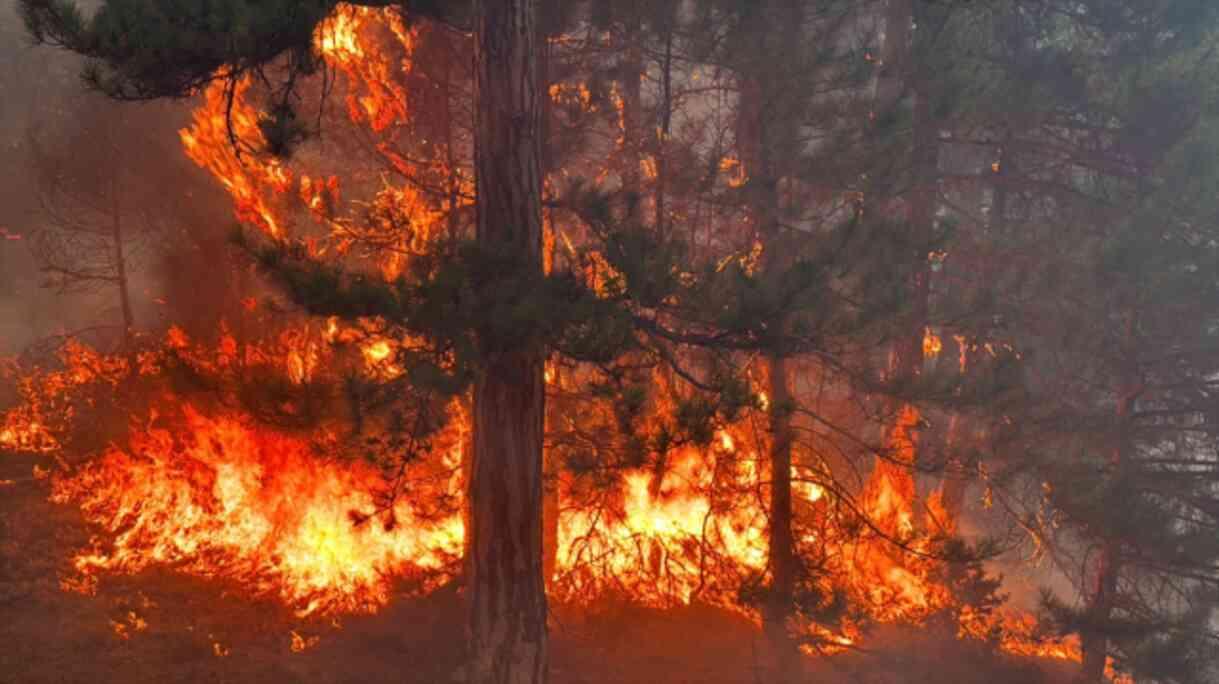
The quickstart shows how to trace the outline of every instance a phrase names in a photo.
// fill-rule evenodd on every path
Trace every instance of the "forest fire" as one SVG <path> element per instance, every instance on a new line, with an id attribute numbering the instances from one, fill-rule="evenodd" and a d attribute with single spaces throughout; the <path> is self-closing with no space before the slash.
<path id="1" fill-rule="evenodd" d="M 151 426 L 133 431 L 129 452 L 112 449 L 81 472 L 55 481 L 54 499 L 79 505 L 87 517 L 105 526 L 114 539 L 76 557 L 75 567 L 87 575 L 103 570 L 135 572 L 155 563 L 170 564 L 195 575 L 237 579 L 256 592 L 276 594 L 303 616 L 319 611 L 371 611 L 388 601 L 387 581 L 412 569 L 439 570 L 461 550 L 462 526 L 459 516 L 433 522 L 421 521 L 404 501 L 390 512 L 396 524 L 353 524 L 352 511 L 375 511 L 376 503 L 369 492 L 377 486 L 381 474 L 358 464 L 318 463 L 305 442 L 259 432 L 235 418 L 206 418 L 186 405 L 185 424 L 177 433 Z"/>
<path id="2" fill-rule="evenodd" d="M 265 611 L 283 656 L 317 666 L 353 633 L 419 608 L 418 631 L 448 634 L 460 603 L 466 641 L 449 647 L 474 684 L 545 682 L 552 634 L 575 614 L 571 646 L 593 620 L 703 615 L 754 654 L 754 680 L 796 681 L 827 668 L 879 668 L 859 681 L 902 681 L 870 648 L 948 650 L 975 666 L 1095 684 L 1141 680 L 1193 684 L 1218 612 L 1213 389 L 1219 366 L 1218 314 L 1180 293 L 1214 293 L 1210 207 L 1161 196 L 1182 166 L 1205 104 L 1172 77 L 1188 59 L 1153 55 L 1168 35 L 1181 45 L 1202 39 L 1169 26 L 1179 15 L 1076 10 L 911 2 L 839 3 L 816 12 L 798 3 L 701 3 L 643 10 L 638 3 L 576 4 L 539 18 L 540 2 L 302 4 L 289 22 L 272 9 L 104 3 L 93 19 L 46 0 L 18 0 L 30 35 L 87 57 L 86 82 L 117 100 L 194 99 L 190 119 L 164 119 L 190 180 L 221 194 L 205 203 L 235 220 L 226 243 L 214 213 L 191 224 L 185 198 L 120 193 L 120 170 L 65 180 L 73 153 L 43 161 L 36 182 L 69 194 L 95 182 L 111 193 L 68 207 L 47 189 L 38 198 L 47 225 L 0 235 L 35 251 L 49 286 L 117 302 L 121 323 L 72 330 L 65 324 L 0 367 L 0 532 L 36 537 L 39 511 L 55 510 L 66 533 L 48 537 L 57 600 L 105 605 L 99 631 L 125 650 L 174 632 L 221 672 L 252 653 L 219 614 L 171 624 L 143 591 L 221 596 L 237 610 Z M 1027 83 L 1032 65 L 1061 66 L 1088 75 L 1066 88 Z M 1161 122 L 1131 101 L 1182 103 L 1180 121 Z M 168 37 L 151 55 L 132 28 L 155 22 Z M 19 545 L 0 537 L 0 591 L 9 563 Z M 1125 84 L 1120 95 L 1090 92 L 1105 79 Z M 190 51 L 169 47 L 188 26 Z"/>
<path id="3" fill-rule="evenodd" d="M 463 544 L 460 440 L 445 453 L 430 455 L 450 477 L 378 509 L 384 473 L 359 459 L 319 458 L 315 452 L 338 454 L 343 448 L 326 429 L 304 437 L 278 432 L 237 413 L 210 413 L 173 394 L 130 430 L 127 445 L 110 447 L 87 465 L 55 477 L 53 499 L 76 505 L 108 534 L 75 557 L 74 566 L 86 579 L 70 585 L 89 588 L 101 572 L 135 572 L 159 563 L 196 575 L 238 581 L 254 594 L 277 596 L 301 615 L 375 610 L 389 600 L 393 578 L 430 573 L 431 586 L 452 574 Z M 647 470 L 624 473 L 605 505 L 589 505 L 562 486 L 553 590 L 558 597 L 577 602 L 612 588 L 646 604 L 661 606 L 703 601 L 741 610 L 732 598 L 743 578 L 767 572 L 767 518 L 763 497 L 748 495 L 726 506 L 721 492 L 756 492 L 764 489 L 768 469 L 759 456 L 768 446 L 744 422 L 724 427 L 706 448 L 687 447 L 673 456 L 662 480 Z M 938 610 L 958 608 L 946 589 L 928 578 L 934 563 L 917 559 L 929 537 L 916 534 L 916 500 L 911 472 L 917 411 L 906 406 L 892 430 L 890 455 L 878 465 L 859 499 L 864 515 L 887 537 L 915 545 L 916 556 L 896 550 L 882 537 L 856 541 L 846 531 L 830 529 L 808 536 L 808 542 L 838 547 L 828 554 L 840 559 L 828 582 L 849 590 L 880 621 L 918 621 Z M 266 144 L 255 108 L 247 102 L 252 82 L 243 78 L 229 91 L 217 84 L 206 89 L 192 127 L 180 133 L 187 155 L 219 180 L 232 196 L 239 220 L 278 241 L 292 238 L 293 177 L 300 176 L 300 200 L 329 238 L 343 242 L 348 224 L 317 210 L 322 202 L 337 203 L 337 177 L 321 184 L 279 160 L 251 153 Z M 316 32 L 318 52 L 348 77 L 348 117 L 376 134 L 408 121 L 408 100 L 381 45 L 369 43 L 392 36 L 408 70 L 413 38 L 396 13 L 342 6 Z M 158 356 L 170 351 L 214 370 L 253 361 L 271 365 L 294 385 L 304 385 L 335 360 L 327 348 L 345 337 L 332 317 L 320 332 L 312 322 L 284 330 L 271 348 L 249 347 L 239 353 L 235 339 L 223 330 L 216 350 L 201 349 L 175 327 Z M 125 370 L 125 361 L 73 346 L 64 353 L 68 371 L 43 376 L 32 406 L 50 405 L 103 376 L 113 383 Z M 12 450 L 51 452 L 59 446 L 33 410 L 8 412 L 0 442 Z M 393 377 L 397 345 L 388 339 L 367 338 L 359 348 L 366 377 Z M 793 466 L 803 506 L 830 506 L 834 497 Z M 409 204 L 396 209 L 406 216 L 432 216 L 410 192 L 379 195 Z M 449 513 L 420 514 L 420 497 L 450 498 Z M 848 624 L 843 634 L 812 626 L 832 644 L 852 643 L 858 632 Z M 595 252 L 590 276 L 599 292 L 611 267 Z M 744 184 L 740 162 L 725 165 L 733 188 Z M 755 241 L 749 259 L 738 257 L 749 273 L 754 269 L 762 246 Z M 923 345 L 928 356 L 939 352 L 939 339 L 928 329 Z M 1023 641 L 1004 645 L 1014 652 L 1048 653 Z M 592 107 L 587 87 L 578 86 L 580 107 Z M 404 157 L 381 147 L 399 165 Z"/>
<path id="4" fill-rule="evenodd" d="M 208 415 L 181 397 L 166 393 L 142 423 L 132 424 L 125 446 L 112 446 L 81 467 L 60 470 L 53 479 L 52 499 L 75 505 L 104 532 L 73 559 L 77 576 L 64 578 L 64 589 L 90 593 L 105 572 L 133 573 L 155 566 L 169 566 L 193 575 L 236 582 L 252 595 L 277 597 L 301 616 L 375 611 L 390 601 L 393 583 L 409 577 L 425 589 L 453 579 L 463 546 L 461 462 L 464 424 L 453 425 L 448 451 L 431 455 L 433 475 L 417 478 L 418 486 L 385 509 L 376 493 L 384 491 L 384 472 L 359 459 L 318 456 L 342 453 L 342 445 L 326 428 L 304 436 L 276 431 L 238 413 Z M 567 601 L 582 602 L 607 591 L 622 592 L 632 600 L 659 607 L 705 602 L 754 615 L 732 598 L 744 578 L 766 571 L 768 522 L 761 497 L 745 496 L 726 508 L 714 492 L 756 492 L 764 487 L 765 467 L 758 460 L 759 443 L 745 422 L 722 429 L 705 449 L 689 448 L 678 454 L 660 483 L 650 471 L 624 472 L 619 489 L 598 505 L 581 499 L 569 485 L 559 507 L 554 595 Z M 871 620 L 916 623 L 939 611 L 958 611 L 963 636 L 985 638 L 998 627 L 1003 649 L 1014 654 L 1078 660 L 1078 646 L 1034 633 L 1032 616 L 1008 613 L 999 620 L 976 614 L 931 577 L 939 562 L 918 555 L 932 551 L 916 530 L 917 502 L 907 461 L 914 456 L 917 413 L 906 407 L 891 433 L 892 454 L 876 468 L 858 503 L 884 537 L 858 535 L 830 526 L 806 541 L 837 546 L 829 555 L 840 559 L 827 580 L 854 595 Z M 63 357 L 67 369 L 28 381 L 30 407 L 73 403 L 83 389 L 111 385 L 127 372 L 124 362 L 77 346 Z M 331 343 L 345 336 L 339 328 L 310 326 L 283 334 L 271 347 L 247 349 L 247 358 L 280 364 L 278 372 L 297 385 L 310 379 L 305 369 L 335 364 Z M 235 364 L 236 343 L 225 334 L 215 349 L 202 348 L 174 329 L 161 351 L 144 354 L 144 372 L 153 375 L 170 354 L 213 368 Z M 831 652 L 860 638 L 858 628 L 849 622 L 836 631 L 809 624 L 821 652 Z M 826 507 L 834 499 L 803 470 L 793 468 L 803 506 Z M 377 340 L 360 347 L 363 373 L 377 374 L 393 351 L 389 340 Z M 12 434 L 40 436 L 45 428 L 23 408 L 4 415 Z M 13 451 L 53 451 L 57 443 L 49 430 L 43 436 L 5 445 Z M 934 498 L 925 504 L 941 526 L 946 521 Z M 427 504 L 429 496 L 449 501 L 440 510 Z M 909 553 L 894 547 L 889 538 L 913 545 Z M 271 354 L 281 344 L 292 350 L 286 354 Z M 123 639 L 135 628 L 122 624 Z"/>

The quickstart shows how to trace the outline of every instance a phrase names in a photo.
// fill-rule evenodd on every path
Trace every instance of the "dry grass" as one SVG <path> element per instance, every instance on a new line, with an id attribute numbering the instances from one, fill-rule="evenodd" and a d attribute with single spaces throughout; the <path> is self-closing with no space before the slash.
<path id="1" fill-rule="evenodd" d="M 454 591 L 397 600 L 377 615 L 342 617 L 338 627 L 325 619 L 299 620 L 273 601 L 250 601 L 236 588 L 163 570 L 103 580 L 95 597 L 61 591 L 58 578 L 70 574 L 71 553 L 85 544 L 91 533 L 74 510 L 46 502 L 47 484 L 30 478 L 32 460 L 0 453 L 0 480 L 13 479 L 17 484 L 0 486 L 0 684 L 266 683 L 353 684 L 417 682 L 435 684 L 457 681 L 462 659 L 462 614 L 460 598 Z M 756 631 L 742 619 L 707 607 L 658 612 L 622 604 L 605 603 L 580 609 L 555 608 L 552 630 L 552 684 L 592 684 L 604 682 L 741 683 L 761 682 Z M 1042 667 L 1001 659 L 975 645 L 963 645 L 919 629 L 879 631 L 868 641 L 870 652 L 811 662 L 800 680 L 868 684 L 971 683 L 1006 684 L 1066 681 L 1061 676 L 1049 677 Z M 293 652 L 293 630 L 304 640 L 318 639 L 303 652 Z"/>

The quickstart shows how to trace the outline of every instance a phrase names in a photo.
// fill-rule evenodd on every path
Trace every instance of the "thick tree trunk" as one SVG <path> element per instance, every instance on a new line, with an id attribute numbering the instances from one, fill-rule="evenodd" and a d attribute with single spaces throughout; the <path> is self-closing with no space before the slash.
<path id="1" fill-rule="evenodd" d="M 542 469 L 541 454 L 543 403 L 540 360 L 531 359 L 528 353 L 506 354 L 485 370 L 474 391 L 474 460 L 470 495 L 472 508 L 469 550 L 470 586 L 471 674 L 471 684 L 538 684 L 546 680 L 547 653 L 546 604 L 543 578 L 541 524 Z"/>
<path id="2" fill-rule="evenodd" d="M 796 575 L 796 561 L 794 552 L 792 486 L 792 452 L 793 436 L 788 406 L 790 398 L 786 360 L 781 354 L 769 357 L 770 429 L 770 465 L 771 469 L 769 559 L 772 575 L 772 587 L 764 618 L 768 638 L 775 649 L 781 678 L 790 671 L 795 654 L 787 628 L 793 612 Z"/>
<path id="3" fill-rule="evenodd" d="M 470 484 L 469 575 L 470 681 L 474 684 L 537 684 L 547 679 L 546 602 L 542 563 L 542 501 L 544 394 L 544 359 L 542 349 L 500 347 L 494 340 L 483 340 L 488 352 L 474 390 L 474 459 Z M 477 125 L 475 142 L 478 208 L 477 239 L 492 249 L 510 250 L 521 258 L 522 267 L 542 272 L 542 244 L 539 112 L 534 5 L 530 0 L 476 0 Z"/>

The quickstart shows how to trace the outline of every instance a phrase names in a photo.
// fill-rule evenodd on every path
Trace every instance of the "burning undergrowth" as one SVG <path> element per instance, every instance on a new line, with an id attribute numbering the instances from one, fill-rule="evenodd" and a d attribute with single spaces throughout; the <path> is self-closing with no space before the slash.
<path id="1" fill-rule="evenodd" d="M 240 578 L 255 592 L 277 595 L 305 615 L 320 610 L 372 610 L 388 601 L 387 579 L 414 571 L 446 569 L 461 550 L 461 518 L 424 520 L 403 500 L 383 514 L 389 522 L 369 520 L 358 526 L 352 516 L 377 510 L 374 492 L 383 486 L 380 473 L 365 463 L 338 463 L 318 456 L 305 440 L 260 431 L 238 417 L 206 418 L 187 404 L 179 430 L 152 426 L 134 429 L 128 449 L 111 448 L 95 462 L 55 483 L 54 500 L 78 504 L 88 518 L 101 524 L 115 537 L 76 558 L 76 567 L 87 575 L 99 570 L 137 571 L 155 563 L 168 564 L 195 575 Z"/>
<path id="2" fill-rule="evenodd" d="M 55 458 L 50 498 L 77 507 L 98 534 L 75 551 L 63 588 L 95 593 L 102 578 L 165 569 L 236 586 L 246 597 L 281 603 L 299 617 L 324 618 L 389 610 L 404 581 L 423 594 L 460 582 L 465 527 L 462 514 L 469 447 L 468 395 L 437 393 L 414 381 L 402 360 L 435 351 L 381 321 L 296 318 L 250 299 L 233 329 L 222 324 L 212 339 L 191 339 L 177 327 L 122 354 L 106 354 L 72 341 L 46 369 L 13 369 L 18 403 L 0 417 L 0 449 Z M 634 380 L 659 389 L 639 395 L 624 418 L 621 397 L 595 396 L 548 420 L 548 590 L 564 607 L 586 608 L 612 598 L 657 611 L 712 607 L 757 630 L 773 579 L 768 555 L 771 473 L 764 378 L 751 370 L 732 407 L 702 405 L 654 365 Z M 376 178 L 340 173 L 329 156 L 303 145 L 290 161 L 258 151 L 280 146 L 279 129 L 248 102 L 253 80 L 209 86 L 182 141 L 188 156 L 218 179 L 233 198 L 238 220 L 277 244 L 292 236 L 294 247 L 396 279 L 427 244 L 452 237 L 452 219 L 468 209 L 472 181 L 464 142 L 450 143 L 447 158 L 424 142 L 411 108 L 416 30 L 392 12 L 342 6 L 317 30 L 316 50 L 339 79 L 347 110 L 326 125 L 367 143 L 363 149 L 388 171 Z M 1010 653 L 1079 660 L 1078 645 L 1040 633 L 1032 616 L 1002 610 L 998 581 L 984 573 L 976 552 L 955 539 L 956 513 L 942 504 L 943 491 L 919 497 L 914 479 L 920 413 L 904 405 L 887 416 L 871 473 L 847 487 L 831 459 L 805 453 L 792 468 L 797 609 L 789 627 L 807 655 L 854 651 L 876 625 L 938 625 L 937 633 Z M 572 237 L 547 225 L 551 268 L 562 244 L 599 294 L 618 276 L 601 255 L 572 247 Z M 546 383 L 555 404 L 604 379 L 597 368 L 550 365 Z M 143 630 L 137 614 L 116 619 L 121 639 Z M 418 191 L 423 180 L 447 187 L 439 197 Z M 757 249 L 738 258 L 745 271 L 756 267 Z"/>
<path id="3" fill-rule="evenodd" d="M 378 612 L 406 585 L 421 594 L 458 579 L 463 543 L 463 453 L 468 435 L 461 401 L 452 401 L 444 427 L 431 433 L 416 458 L 377 457 L 384 448 L 402 447 L 375 413 L 362 416 L 357 430 L 343 384 L 323 381 L 339 367 L 357 374 L 394 374 L 380 348 L 400 343 L 362 330 L 342 331 L 325 322 L 294 329 L 261 344 L 240 344 L 223 330 L 215 343 L 193 342 L 176 329 L 159 345 L 132 356 L 108 356 L 74 343 L 61 350 L 59 369 L 29 373 L 20 384 L 23 403 L 5 414 L 6 450 L 66 454 L 84 448 L 82 439 L 107 446 L 35 472 L 51 477 L 51 500 L 76 506 L 98 532 L 76 552 L 60 583 L 65 590 L 94 594 L 102 577 L 164 568 L 237 586 L 247 597 L 277 600 L 301 618 Z M 767 588 L 766 473 L 758 454 L 766 445 L 747 415 L 715 432 L 711 443 L 674 449 L 664 470 L 624 467 L 600 480 L 570 468 L 558 474 L 551 594 L 560 604 L 590 607 L 608 596 L 666 610 L 696 604 L 721 607 L 756 625 Z M 1018 654 L 1078 659 L 1078 647 L 1039 632 L 1031 616 L 998 611 L 997 583 L 974 562 L 945 563 L 954 548 L 944 528 L 952 523 L 935 498 L 919 505 L 908 462 L 915 413 L 908 409 L 889 435 L 895 459 L 876 469 L 861 493 L 839 491 L 823 474 L 797 468 L 799 549 L 809 567 L 802 575 L 796 629 L 808 653 L 833 653 L 854 647 L 874 625 L 936 623 L 953 633 Z"/>

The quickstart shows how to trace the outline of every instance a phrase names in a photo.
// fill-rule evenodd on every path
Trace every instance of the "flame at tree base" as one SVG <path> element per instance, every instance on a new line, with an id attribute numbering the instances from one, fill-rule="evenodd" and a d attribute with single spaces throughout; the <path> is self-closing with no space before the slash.
<path id="1" fill-rule="evenodd" d="M 53 498 L 76 505 L 108 534 L 74 559 L 80 576 L 68 582 L 84 589 L 103 572 L 135 572 L 157 565 L 170 565 L 197 576 L 236 580 L 257 594 L 277 597 L 302 615 L 375 611 L 390 600 L 392 582 L 405 575 L 441 581 L 450 577 L 463 548 L 463 518 L 454 512 L 425 513 L 420 506 L 447 497 L 453 509 L 461 501 L 460 448 L 436 455 L 453 478 L 395 500 L 390 510 L 356 525 L 351 515 L 376 512 L 384 473 L 366 462 L 318 457 L 309 438 L 284 435 L 236 414 L 211 415 L 184 406 L 180 425 L 170 429 L 152 421 L 133 430 L 128 445 L 112 447 L 90 464 L 55 478 Z M 736 600 L 741 586 L 767 574 L 767 490 L 766 446 L 743 422 L 720 431 L 716 445 L 669 454 L 669 472 L 630 471 L 607 492 L 571 492 L 561 501 L 553 595 L 577 603 L 597 592 L 614 591 L 651 606 L 669 606 L 705 601 L 759 618 L 756 611 Z M 879 464 L 861 495 L 862 513 L 890 540 L 859 532 L 859 523 L 827 512 L 842 501 L 802 476 L 798 502 L 823 524 L 800 541 L 827 557 L 823 594 L 842 589 L 871 621 L 918 623 L 937 613 L 956 613 L 963 637 L 985 639 L 998 630 L 1000 648 L 1018 654 L 1080 660 L 1077 642 L 1040 639 L 1029 615 L 976 616 L 937 580 L 928 537 L 918 532 L 913 476 L 917 411 L 906 406 L 891 431 L 890 459 Z M 181 134 L 188 155 L 220 180 L 234 199 L 238 219 L 276 239 L 309 235 L 307 228 L 329 235 L 328 247 L 342 254 L 356 242 L 357 224 L 339 210 L 339 181 L 322 162 L 307 171 L 264 156 L 243 164 L 230 148 L 230 133 L 259 149 L 263 140 L 255 110 L 244 98 L 253 81 L 245 80 L 228 99 L 222 87 L 209 87 L 191 128 Z M 332 67 L 346 75 L 348 118 L 378 133 L 407 123 L 409 95 L 393 78 L 398 63 L 384 56 L 391 45 L 407 71 L 415 39 L 394 10 L 343 6 L 318 30 L 317 47 Z M 267 350 L 241 348 L 239 362 L 272 365 L 295 386 L 330 368 L 329 345 L 344 336 L 332 319 L 321 341 L 306 328 Z M 62 448 L 50 423 L 70 421 L 70 411 L 56 401 L 26 401 L 33 408 L 7 413 L 0 422 L 0 448 L 48 453 Z M 88 383 L 115 385 L 128 374 L 127 360 L 73 347 L 63 373 L 42 375 L 43 387 L 25 386 L 21 394 L 54 399 Z M 386 187 L 370 206 L 394 209 L 389 218 L 411 217 L 413 234 L 422 241 L 436 230 L 440 214 L 406 189 Z M 184 335 L 171 333 L 168 349 L 218 374 L 239 364 L 238 345 L 226 335 L 218 349 L 194 353 Z M 366 378 L 398 377 L 395 344 L 381 338 L 360 349 Z M 862 635 L 852 624 L 831 628 L 814 623 L 799 626 L 832 647 L 856 644 Z M 410 171 L 406 151 L 378 143 L 378 151 L 400 171 Z M 923 349 L 928 356 L 941 352 L 941 340 L 928 328 Z M 590 279 L 597 284 L 608 267 L 594 252 Z M 378 263 L 387 278 L 401 271 L 402 263 Z M 892 540 L 901 540 L 918 554 L 897 550 Z M 743 179 L 739 160 L 725 168 Z M 229 653 L 217 642 L 216 655 Z"/>
<path id="2" fill-rule="evenodd" d="M 53 480 L 53 500 L 73 504 L 105 532 L 73 560 L 78 574 L 64 579 L 64 588 L 89 592 L 105 572 L 132 573 L 163 565 L 197 576 L 237 582 L 254 595 L 275 597 L 302 616 L 376 611 L 389 602 L 398 579 L 413 578 L 425 590 L 454 577 L 464 544 L 461 465 L 466 421 L 457 409 L 451 428 L 420 460 L 420 475 L 381 514 L 357 521 L 384 506 L 385 472 L 365 461 L 334 457 L 347 448 L 322 428 L 286 433 L 227 408 L 210 415 L 172 393 L 157 404 L 164 412 L 133 427 L 127 439 L 77 469 L 63 468 Z M 566 474 L 561 477 L 556 564 L 549 592 L 559 602 L 584 605 L 598 594 L 614 594 L 658 609 L 704 602 L 760 621 L 756 604 L 744 599 L 743 591 L 767 580 L 767 443 L 745 420 L 723 428 L 709 446 L 687 445 L 670 455 L 664 472 L 646 466 L 591 487 Z M 921 624 L 934 615 L 954 615 L 961 638 L 989 642 L 1011 654 L 1080 661 L 1078 640 L 1039 635 L 1033 617 L 1017 612 L 979 614 L 955 596 L 935 555 L 934 530 L 950 533 L 954 522 L 935 496 L 918 501 L 911 473 L 919 414 L 905 408 L 891 429 L 888 457 L 875 468 L 855 503 L 873 527 L 860 526 L 839 492 L 815 484 L 822 476 L 801 465 L 792 471 L 805 551 L 828 560 L 819 570 L 817 594 L 843 593 L 855 614 L 838 623 L 806 619 L 792 628 L 816 647 L 807 652 L 831 653 L 863 641 L 862 622 Z M 36 453 L 59 452 L 83 416 L 62 408 L 89 404 L 71 399 L 99 388 L 107 392 L 134 378 L 126 362 L 73 346 L 63 356 L 65 370 L 32 375 L 22 394 L 25 403 L 0 417 L 5 434 L 32 435 L 6 448 Z M 281 373 L 298 389 L 316 373 L 339 367 L 335 341 L 343 337 L 333 321 L 321 332 L 308 328 L 245 351 L 245 359 Z M 224 334 L 218 349 L 194 346 L 179 332 L 171 334 L 164 349 L 143 355 L 137 381 L 169 371 L 171 358 L 222 378 L 235 367 L 236 345 Z M 384 373 L 393 353 L 390 340 L 354 336 L 362 345 L 350 361 L 364 373 Z"/>
<path id="3" fill-rule="evenodd" d="M 96 539 L 93 549 L 75 558 L 75 568 L 88 577 L 102 570 L 135 572 L 155 564 L 169 564 L 194 575 L 237 579 L 261 594 L 276 595 L 302 615 L 318 612 L 372 611 L 388 602 L 391 580 L 404 574 L 445 570 L 462 551 L 463 527 L 459 514 L 426 521 L 405 501 L 395 502 L 391 516 L 378 516 L 356 525 L 352 513 L 371 513 L 378 508 L 373 492 L 383 485 L 380 471 L 362 462 L 340 463 L 319 459 L 302 440 L 253 429 L 247 422 L 231 417 L 209 418 L 188 407 L 184 411 L 187 429 L 177 437 L 165 428 L 151 427 L 134 431 L 130 450 L 114 448 L 76 474 L 55 479 L 53 500 L 78 504 L 88 519 L 103 526 L 114 538 L 108 544 Z"/>

